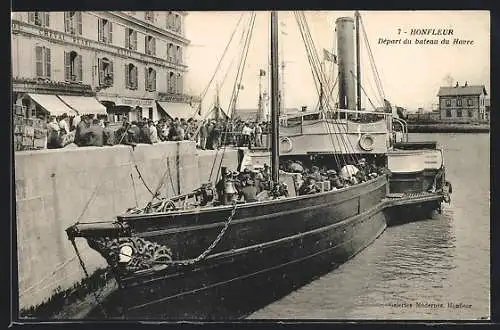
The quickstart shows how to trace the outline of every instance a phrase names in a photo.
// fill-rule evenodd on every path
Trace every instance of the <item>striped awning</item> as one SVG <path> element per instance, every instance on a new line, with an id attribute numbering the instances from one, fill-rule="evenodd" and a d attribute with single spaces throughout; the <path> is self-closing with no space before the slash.
<path id="1" fill-rule="evenodd" d="M 76 96 L 65 96 L 59 95 L 60 99 L 74 109 L 80 114 L 107 114 L 105 106 L 98 102 L 96 98 L 92 97 Z"/>
<path id="2" fill-rule="evenodd" d="M 40 94 L 28 93 L 27 95 L 35 102 L 40 106 L 50 113 L 50 115 L 59 116 L 63 114 L 66 114 L 70 116 L 74 116 L 78 113 L 69 107 L 56 96 L 58 95 L 44 94 Z"/>

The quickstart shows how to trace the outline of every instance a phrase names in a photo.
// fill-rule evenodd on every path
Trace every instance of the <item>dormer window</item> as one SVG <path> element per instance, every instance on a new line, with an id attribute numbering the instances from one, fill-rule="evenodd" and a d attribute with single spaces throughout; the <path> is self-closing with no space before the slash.
<path id="1" fill-rule="evenodd" d="M 98 37 L 99 41 L 106 43 L 112 43 L 112 24 L 109 20 L 105 19 L 99 19 L 98 24 Z"/>
<path id="2" fill-rule="evenodd" d="M 65 12 L 64 14 L 65 28 L 65 32 L 68 33 L 78 35 L 82 35 L 82 13 L 80 12 L 73 11 L 71 12 Z"/>
<path id="3" fill-rule="evenodd" d="M 146 11 L 145 14 L 145 18 L 147 21 L 154 22 L 155 20 L 155 15 L 154 11 Z"/>
<path id="4" fill-rule="evenodd" d="M 49 27 L 49 13 L 47 12 L 29 12 L 28 15 L 28 21 L 29 23 L 44 27 Z"/>

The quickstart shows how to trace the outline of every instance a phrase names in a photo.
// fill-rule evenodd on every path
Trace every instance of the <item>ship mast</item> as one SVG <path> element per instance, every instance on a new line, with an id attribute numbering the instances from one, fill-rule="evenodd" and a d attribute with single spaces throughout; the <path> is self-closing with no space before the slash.
<path id="1" fill-rule="evenodd" d="M 355 11 L 355 19 L 356 41 L 356 70 L 357 70 L 356 74 L 357 80 L 356 78 L 357 84 L 356 92 L 357 94 L 357 110 L 360 111 L 361 109 L 361 78 L 360 57 L 360 45 L 359 26 L 359 22 L 360 16 L 359 11 Z"/>
<path id="2" fill-rule="evenodd" d="M 272 180 L 276 183 L 279 182 L 279 98 L 279 70 L 278 47 L 278 19 L 276 11 L 271 11 L 271 20 L 270 24 L 271 28 L 271 79 L 271 159 Z"/>

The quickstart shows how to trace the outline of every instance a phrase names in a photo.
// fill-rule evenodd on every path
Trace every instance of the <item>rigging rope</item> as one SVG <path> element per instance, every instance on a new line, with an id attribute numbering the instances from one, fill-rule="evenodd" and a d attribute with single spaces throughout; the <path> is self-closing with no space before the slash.
<path id="1" fill-rule="evenodd" d="M 376 78 L 377 88 L 380 88 L 379 92 L 380 92 L 382 97 L 385 99 L 385 95 L 379 73 L 375 63 L 373 54 L 371 48 L 364 25 L 362 18 L 359 15 L 359 20 L 361 24 L 360 24 L 362 28 L 363 34 L 367 47 L 367 48 L 369 55 L 370 60 L 374 69 L 375 76 Z"/>
<path id="2" fill-rule="evenodd" d="M 205 97 L 207 92 L 215 77 L 226 54 L 228 49 L 239 26 L 245 13 L 244 11 L 240 16 L 233 31 L 221 57 L 211 78 L 205 89 L 203 91 L 201 95 L 201 100 Z"/>
<path id="3" fill-rule="evenodd" d="M 331 93 L 334 88 L 336 83 L 330 88 L 328 88 L 330 82 L 325 78 L 325 74 L 321 68 L 319 59 L 305 16 L 303 13 L 296 13 L 296 18 L 303 38 L 306 45 L 306 50 L 310 53 L 314 54 L 307 54 L 311 60 L 310 63 L 313 68 L 316 79 L 324 82 L 326 80 L 326 84 L 320 83 L 321 87 L 327 86 L 327 90 L 326 96 L 327 98 L 326 107 L 330 110 L 332 110 L 330 102 Z M 340 137 L 342 140 L 342 144 L 348 156 L 355 160 L 354 149 L 349 139 L 340 132 L 340 127 L 335 126 L 343 126 L 343 124 L 334 119 L 336 125 L 332 125 L 334 130 L 338 129 Z M 326 121 L 326 126 L 333 146 L 335 149 L 335 144 L 334 137 L 337 141 L 341 151 L 341 143 L 337 134 L 333 134 L 332 138 L 332 132 L 327 119 Z M 340 154 L 344 164 L 347 164 L 346 157 L 343 151 Z M 334 152 L 334 156 L 339 167 L 342 163 L 340 159 L 336 157 Z M 344 128 L 345 132 L 348 129 Z M 336 80 L 337 82 L 338 76 Z"/>
<path id="4" fill-rule="evenodd" d="M 244 46 L 243 46 L 239 63 L 236 74 L 235 80 L 231 97 L 229 101 L 228 112 L 228 116 L 232 119 L 234 115 L 233 106 L 235 105 L 238 94 L 240 89 L 244 66 L 245 66 L 250 42 L 253 31 L 255 21 L 256 13 L 252 11 L 247 32 L 245 38 Z M 227 136 L 228 130 L 226 125 L 224 132 L 223 147 L 222 155 L 217 169 L 215 181 L 217 179 L 222 163 L 227 145 Z M 214 169 L 217 162 L 217 157 L 220 149 L 217 149 L 211 169 L 208 180 L 211 181 Z"/>

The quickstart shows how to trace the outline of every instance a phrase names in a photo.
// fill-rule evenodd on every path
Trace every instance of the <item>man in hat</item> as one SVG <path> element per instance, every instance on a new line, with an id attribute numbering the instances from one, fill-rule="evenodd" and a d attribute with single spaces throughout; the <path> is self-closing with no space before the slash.
<path id="1" fill-rule="evenodd" d="M 322 176 L 320 172 L 319 167 L 315 166 L 312 166 L 311 172 L 310 176 L 317 182 L 323 181 L 324 178 Z"/>
<path id="2" fill-rule="evenodd" d="M 340 189 L 344 187 L 336 171 L 332 169 L 331 169 L 327 171 L 327 175 L 331 184 L 331 187 L 338 189 Z"/>
<path id="3" fill-rule="evenodd" d="M 312 176 L 307 176 L 306 179 L 302 185 L 299 189 L 299 195 L 303 195 L 314 194 L 320 192 L 320 191 L 319 187 L 317 187 L 315 178 Z"/>
<path id="4" fill-rule="evenodd" d="M 240 190 L 239 191 L 240 194 L 243 198 L 245 202 L 256 202 L 257 200 L 257 188 L 251 178 L 248 178 L 244 183 Z"/>

